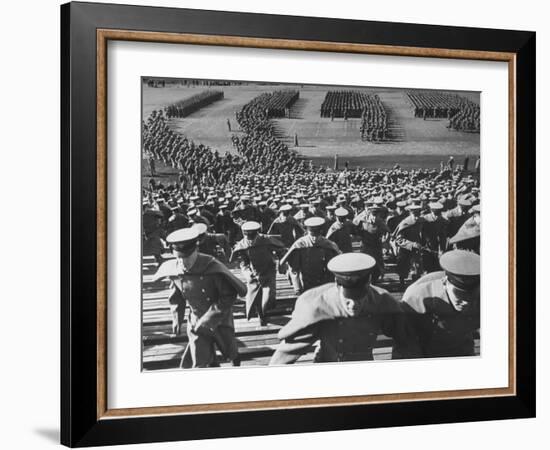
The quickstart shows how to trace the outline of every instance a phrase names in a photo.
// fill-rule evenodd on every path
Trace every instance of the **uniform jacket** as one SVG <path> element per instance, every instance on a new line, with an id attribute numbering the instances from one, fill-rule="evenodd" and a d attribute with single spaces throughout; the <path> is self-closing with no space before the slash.
<path id="1" fill-rule="evenodd" d="M 188 227 L 189 222 L 186 216 L 180 213 L 173 213 L 168 220 L 166 227 L 167 234 L 180 229 Z"/>
<path id="2" fill-rule="evenodd" d="M 423 216 L 424 221 L 423 228 L 423 244 L 432 250 L 437 251 L 445 251 L 447 244 L 449 221 L 442 216 L 436 216 L 430 213 Z"/>
<path id="3" fill-rule="evenodd" d="M 449 239 L 449 244 L 450 244 L 459 249 L 471 250 L 480 255 L 480 225 L 475 221 L 473 217 L 470 217 L 460 228 L 456 234 Z"/>
<path id="4" fill-rule="evenodd" d="M 373 360 L 372 350 L 375 346 L 378 336 L 382 334 L 393 338 L 396 343 L 392 358 L 418 357 L 418 347 L 415 347 L 417 341 L 406 321 L 406 317 L 397 301 L 384 289 L 370 285 L 364 307 L 357 316 L 351 316 L 346 310 L 340 297 L 339 288 L 335 283 L 328 283 L 305 292 L 298 298 L 291 319 L 279 332 L 278 336 L 281 342 L 269 364 L 289 364 L 294 362 L 303 354 L 312 350 L 312 346 L 318 339 L 320 344 L 315 355 L 315 362 L 352 361 Z"/>
<path id="5" fill-rule="evenodd" d="M 393 233 L 399 224 L 408 214 L 405 212 L 400 214 L 391 216 L 387 219 L 387 223 L 388 227 L 392 233 Z"/>
<path id="6" fill-rule="evenodd" d="M 254 312 L 253 305 L 261 306 L 262 313 L 268 308 L 269 304 L 275 301 L 276 289 L 276 265 L 273 253 L 284 251 L 284 244 L 275 237 L 262 235 L 258 235 L 254 242 L 244 239 L 238 242 L 235 247 L 231 256 L 231 262 L 238 259 L 241 270 L 247 282 L 246 309 L 247 317 L 249 320 Z"/>
<path id="7" fill-rule="evenodd" d="M 352 235 L 356 233 L 355 227 L 351 221 L 346 221 L 343 223 L 336 221 L 331 225 L 326 234 L 326 238 L 334 242 L 343 253 L 352 252 Z"/>
<path id="8" fill-rule="evenodd" d="M 449 222 L 449 228 L 448 233 L 450 237 L 457 233 L 460 228 L 469 217 L 467 213 L 459 206 L 456 207 L 446 212 L 444 216 Z"/>
<path id="9" fill-rule="evenodd" d="M 215 217 L 214 222 L 214 228 L 217 233 L 222 233 L 227 235 L 231 232 L 234 231 L 237 226 L 234 222 L 231 216 L 220 211 Z"/>
<path id="10" fill-rule="evenodd" d="M 393 236 L 397 245 L 400 249 L 404 249 L 410 251 L 412 250 L 415 243 L 422 243 L 422 236 L 424 220 L 422 217 L 417 218 L 411 215 L 410 215 L 403 219 L 394 231 Z"/>
<path id="11" fill-rule="evenodd" d="M 267 233 L 268 230 L 271 225 L 275 219 L 276 217 L 276 213 L 270 208 L 266 207 L 262 210 L 259 210 L 260 217 L 261 219 L 260 223 L 262 227 L 262 232 Z"/>
<path id="12" fill-rule="evenodd" d="M 304 234 L 304 230 L 294 218 L 290 216 L 284 220 L 279 216 L 273 222 L 268 230 L 268 234 L 280 235 L 282 241 L 286 247 L 290 247 L 294 242 L 294 241 L 300 237 Z"/>
<path id="13" fill-rule="evenodd" d="M 211 256 L 199 253 L 196 262 L 189 270 L 185 271 L 177 259 L 168 260 L 161 265 L 152 280 L 170 279 L 172 288 L 169 298 L 174 321 L 178 326 L 183 322 L 186 303 L 190 310 L 188 321 L 195 330 L 202 329 L 214 335 L 218 326 L 227 326 L 233 328 L 232 306 L 238 296 L 245 296 L 247 287 L 237 278 L 221 263 Z"/>
<path id="14" fill-rule="evenodd" d="M 252 242 L 246 239 L 239 241 L 233 250 L 230 261 L 232 262 L 238 259 L 241 265 L 241 269 L 245 271 L 253 277 L 260 279 L 264 277 L 275 276 L 275 272 L 276 266 L 273 253 L 275 251 L 280 251 L 285 248 L 283 243 L 278 239 L 272 236 L 258 235 L 256 239 Z"/>
<path id="15" fill-rule="evenodd" d="M 227 238 L 224 234 L 220 233 L 206 233 L 206 234 L 199 244 L 199 251 L 202 253 L 207 254 L 211 256 L 216 257 L 217 253 L 217 246 L 220 246 L 224 251 L 226 253 L 226 257 L 229 257 L 229 249 L 230 249 Z"/>
<path id="16" fill-rule="evenodd" d="M 357 230 L 357 234 L 361 237 L 362 245 L 362 252 L 366 253 L 372 256 L 376 259 L 378 264 L 382 264 L 383 260 L 382 253 L 382 237 L 390 232 L 390 231 L 386 223 L 382 220 L 378 218 L 374 218 L 374 220 L 369 220 L 369 215 L 364 211 L 355 218 L 353 222 L 356 226 Z"/>
<path id="17" fill-rule="evenodd" d="M 448 296 L 443 281 L 445 275 L 443 271 L 431 273 L 422 277 L 414 283 L 406 290 L 402 299 L 402 308 L 410 317 L 410 322 L 413 327 L 418 338 L 423 357 L 436 357 L 469 356 L 474 355 L 474 333 L 479 329 L 480 321 L 479 299 L 475 299 L 466 310 L 458 311 L 454 308 Z"/>
<path id="18" fill-rule="evenodd" d="M 286 254 L 280 261 L 280 264 L 288 263 L 293 272 L 299 273 L 298 285 L 294 287 L 298 291 L 306 290 L 319 285 L 332 281 L 334 277 L 327 267 L 328 260 L 341 253 L 337 245 L 333 242 L 321 236 L 317 237 L 315 244 L 310 235 L 306 235 L 297 240 L 291 247 Z"/>

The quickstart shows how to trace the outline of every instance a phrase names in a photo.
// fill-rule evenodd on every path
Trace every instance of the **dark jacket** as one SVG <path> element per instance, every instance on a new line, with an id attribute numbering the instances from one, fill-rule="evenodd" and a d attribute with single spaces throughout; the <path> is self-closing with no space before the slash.
<path id="1" fill-rule="evenodd" d="M 341 253 L 336 244 L 328 239 L 319 236 L 314 243 L 310 235 L 306 235 L 297 240 L 290 248 L 285 256 L 280 261 L 280 265 L 288 263 L 293 272 L 299 276 L 293 282 L 295 290 L 300 293 L 306 290 L 334 280 L 333 274 L 328 270 L 327 265 L 328 261 L 337 255 Z"/>
<path id="2" fill-rule="evenodd" d="M 291 319 L 279 332 L 278 337 L 282 341 L 270 361 L 271 365 L 293 363 L 303 354 L 313 350 L 312 345 L 319 339 L 320 343 L 315 355 L 315 362 L 357 361 L 374 359 L 372 351 L 380 335 L 391 336 L 397 344 L 392 355 L 394 359 L 418 356 L 417 342 L 409 326 L 398 302 L 384 289 L 374 286 L 369 286 L 367 297 L 362 310 L 357 316 L 351 316 L 345 308 L 340 296 L 339 287 L 332 282 L 306 292 L 298 298 Z"/>
<path id="3" fill-rule="evenodd" d="M 419 279 L 406 290 L 402 299 L 402 308 L 410 317 L 410 322 L 413 326 L 418 337 L 423 357 L 441 357 L 474 356 L 474 333 L 479 329 L 480 323 L 479 297 L 473 299 L 471 305 L 465 310 L 457 311 L 453 306 L 446 291 L 443 281 L 445 274 L 442 270 L 428 274 Z"/>

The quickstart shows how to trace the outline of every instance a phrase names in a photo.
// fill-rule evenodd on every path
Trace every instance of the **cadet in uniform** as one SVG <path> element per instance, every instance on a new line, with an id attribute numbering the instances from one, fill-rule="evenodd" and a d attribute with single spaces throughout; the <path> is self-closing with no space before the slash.
<path id="1" fill-rule="evenodd" d="M 181 361 L 181 368 L 216 366 L 216 348 L 235 365 L 240 365 L 235 336 L 232 308 L 237 296 L 244 296 L 247 290 L 245 285 L 237 278 L 221 263 L 211 256 L 199 253 L 197 247 L 199 235 L 195 228 L 187 228 L 171 233 L 167 238 L 167 242 L 171 247 L 175 258 L 164 262 L 159 268 L 153 280 L 170 279 L 172 288 L 169 298 L 170 307 L 172 314 L 172 325 L 174 333 L 181 333 L 186 305 L 189 304 L 189 313 L 187 317 L 187 334 L 189 342 Z"/>
<path id="2" fill-rule="evenodd" d="M 460 199 L 456 207 L 446 212 L 445 218 L 449 221 L 449 226 L 448 235 L 453 236 L 457 233 L 460 228 L 468 218 L 468 211 L 471 206 L 471 201 L 466 199 Z"/>
<path id="3" fill-rule="evenodd" d="M 276 260 L 285 250 L 284 244 L 274 237 L 259 234 L 261 226 L 258 222 L 250 221 L 242 224 L 243 239 L 237 243 L 231 256 L 231 262 L 237 260 L 247 283 L 246 308 L 246 316 L 249 321 L 256 311 L 262 326 L 266 325 L 266 314 L 275 301 L 276 297 Z"/>
<path id="4" fill-rule="evenodd" d="M 420 257 L 419 253 L 422 247 L 422 233 L 424 220 L 420 215 L 422 206 L 413 204 L 408 206 L 409 216 L 402 220 L 395 230 L 393 235 L 397 249 L 397 265 L 396 270 L 399 276 L 401 286 L 403 289 L 405 280 L 408 276 L 411 269 L 411 264 L 413 261 L 413 257 Z M 415 272 L 414 277 L 422 275 Z"/>
<path id="5" fill-rule="evenodd" d="M 262 227 L 261 231 L 266 234 L 276 217 L 276 213 L 272 209 L 268 207 L 266 201 L 260 201 L 258 204 L 258 208 L 260 215 L 261 219 L 260 223 Z"/>
<path id="6" fill-rule="evenodd" d="M 439 262 L 439 256 L 446 250 L 447 244 L 447 240 L 448 220 L 442 216 L 443 205 L 438 202 L 429 202 L 430 213 L 423 216 L 424 221 L 423 228 L 423 238 L 426 249 L 422 254 L 424 268 L 428 273 L 440 270 Z"/>
<path id="7" fill-rule="evenodd" d="M 194 224 L 201 223 L 205 224 L 207 227 L 207 229 L 210 228 L 211 223 L 210 222 L 207 218 L 201 215 L 199 210 L 196 207 L 192 206 L 194 207 L 190 207 L 187 211 L 187 215 L 189 218 L 190 223 Z"/>
<path id="8" fill-rule="evenodd" d="M 188 227 L 189 223 L 185 215 L 180 212 L 181 210 L 179 206 L 171 207 L 172 214 L 169 218 L 166 227 L 166 233 L 170 233 L 179 229 Z"/>
<path id="9" fill-rule="evenodd" d="M 406 201 L 398 201 L 394 210 L 390 217 L 388 217 L 387 222 L 388 227 L 391 233 L 393 233 L 399 224 L 408 214 L 406 210 L 404 209 L 407 205 Z"/>
<path id="10" fill-rule="evenodd" d="M 334 257 L 328 264 L 328 268 L 334 275 L 337 282 L 324 284 L 306 292 L 298 298 L 290 321 L 279 331 L 278 336 L 281 342 L 270 360 L 270 365 L 291 364 L 313 349 L 312 345 L 319 339 L 321 345 L 315 350 L 314 362 L 360 361 L 373 359 L 372 350 L 379 334 L 393 337 L 395 344 L 392 359 L 418 357 L 417 339 L 412 334 L 412 329 L 407 325 L 406 316 L 402 311 L 398 302 L 385 290 L 370 284 L 371 273 L 377 263 L 371 256 L 360 253 L 347 253 Z"/>
<path id="11" fill-rule="evenodd" d="M 302 228 L 296 220 L 290 214 L 292 207 L 289 205 L 282 205 L 279 210 L 279 216 L 273 221 L 267 233 L 281 236 L 281 240 L 287 248 L 293 244 L 295 240 L 302 236 L 304 232 Z"/>
<path id="12" fill-rule="evenodd" d="M 453 248 L 458 249 L 470 250 L 480 255 L 480 228 L 481 224 L 480 205 L 474 205 L 470 210 L 472 216 L 467 220 L 453 237 L 449 239 L 449 243 Z"/>
<path id="13" fill-rule="evenodd" d="M 162 226 L 163 219 L 164 217 L 161 211 L 154 209 L 146 209 L 143 213 L 142 219 L 143 229 L 143 255 L 153 255 L 157 263 L 159 264 L 163 261 L 161 255 L 164 249 L 164 246 L 162 240 L 165 236 Z"/>
<path id="14" fill-rule="evenodd" d="M 215 257 L 218 257 L 218 247 L 222 249 L 225 261 L 228 261 L 231 255 L 231 249 L 227 237 L 221 233 L 208 233 L 206 224 L 202 223 L 197 223 L 192 226 L 199 232 L 198 245 L 199 252 Z"/>
<path id="15" fill-rule="evenodd" d="M 327 269 L 327 262 L 333 257 L 341 253 L 336 244 L 321 235 L 325 220 L 318 217 L 311 217 L 304 222 L 307 230 L 307 234 L 296 241 L 290 248 L 285 256 L 281 259 L 280 264 L 283 265 L 288 262 L 289 268 L 289 277 L 295 292 L 298 295 L 307 290 L 333 280 L 333 274 Z"/>
<path id="16" fill-rule="evenodd" d="M 361 252 L 365 253 L 375 258 L 377 265 L 376 269 L 373 274 L 373 282 L 376 282 L 377 279 L 384 274 L 383 245 L 383 238 L 388 235 L 390 231 L 386 223 L 379 215 L 384 210 L 379 206 L 369 206 L 352 221 L 356 227 L 358 236 L 361 238 Z"/>
<path id="17" fill-rule="evenodd" d="M 298 212 L 294 215 L 294 219 L 302 226 L 304 225 L 305 220 L 309 219 L 308 218 L 313 216 L 313 215 L 310 210 L 311 205 L 309 204 L 300 204 Z"/>
<path id="18" fill-rule="evenodd" d="M 163 218 L 163 223 L 166 223 L 172 214 L 172 210 L 166 205 L 165 200 L 164 198 L 160 197 L 156 199 L 156 201 L 158 210 L 162 212 Z"/>
<path id="19" fill-rule="evenodd" d="M 236 237 L 239 233 L 238 225 L 234 222 L 226 203 L 219 205 L 219 212 L 215 215 L 214 228 L 217 233 L 224 234 L 227 238 L 230 245 L 233 245 L 235 241 L 235 235 Z"/>
<path id="20" fill-rule="evenodd" d="M 352 235 L 356 233 L 353 223 L 347 219 L 349 212 L 344 208 L 339 208 L 334 212 L 337 219 L 330 227 L 326 235 L 326 238 L 334 242 L 343 253 L 352 252 Z"/>
<path id="21" fill-rule="evenodd" d="M 402 305 L 404 310 L 409 313 L 410 321 L 418 338 L 421 351 L 421 357 L 441 357 L 474 356 L 474 335 L 480 327 L 480 256 L 472 252 L 463 250 L 452 250 L 442 255 L 439 262 L 444 271 L 430 273 L 418 280 L 406 290 L 402 299 Z"/>
<path id="22" fill-rule="evenodd" d="M 332 205 L 327 205 L 326 209 L 325 224 L 323 231 L 323 234 L 327 235 L 326 234 L 330 228 L 332 224 L 336 222 L 335 210 L 338 208 Z"/>

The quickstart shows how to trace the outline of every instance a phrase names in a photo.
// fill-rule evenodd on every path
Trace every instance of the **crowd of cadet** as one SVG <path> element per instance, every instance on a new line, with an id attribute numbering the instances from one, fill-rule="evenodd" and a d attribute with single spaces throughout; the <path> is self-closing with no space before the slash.
<path id="1" fill-rule="evenodd" d="M 465 106 L 456 114 L 449 119 L 449 123 L 448 128 L 452 130 L 461 131 L 480 133 L 480 107 L 476 104 L 472 103 Z"/>
<path id="2" fill-rule="evenodd" d="M 393 357 L 459 356 L 473 354 L 473 334 L 479 325 L 479 268 L 480 204 L 479 179 L 460 170 L 403 170 L 397 167 L 391 170 L 326 172 L 307 171 L 303 173 L 268 175 L 241 173 L 229 182 L 194 185 L 191 190 L 177 183 L 164 186 L 152 180 L 143 193 L 143 255 L 154 255 L 160 265 L 155 279 L 170 279 L 174 332 L 181 332 L 181 325 L 186 322 L 189 344 L 182 360 L 182 367 L 217 366 L 216 349 L 236 365 L 240 364 L 234 333 L 232 307 L 238 295 L 245 298 L 247 318 L 258 317 L 261 326 L 268 325 L 276 294 L 277 272 L 284 274 L 298 297 L 291 321 L 279 331 L 281 343 L 271 360 L 272 364 L 292 363 L 316 345 L 315 360 L 319 362 L 372 359 L 373 335 L 383 333 L 394 338 Z M 383 282 L 387 258 L 395 258 L 402 290 L 412 282 L 400 303 L 376 284 Z M 438 330 L 431 330 L 432 315 L 456 314 Z M 433 287 L 429 294 L 442 300 L 429 305 L 419 297 L 429 285 Z M 226 267 L 239 265 L 245 281 L 240 281 Z M 183 316 L 186 304 L 190 306 L 188 318 Z M 371 338 L 361 339 L 363 332 Z M 355 249 L 353 241 L 361 242 Z M 174 259 L 166 259 L 171 252 Z M 428 340 L 426 326 L 431 334 Z"/>
<path id="3" fill-rule="evenodd" d="M 479 266 L 480 200 L 479 177 L 450 163 L 438 170 L 402 170 L 399 166 L 386 170 L 329 171 L 309 165 L 275 137 L 268 107 L 280 94 L 258 95 L 235 114 L 242 133 L 232 139 L 239 155 L 221 155 L 170 130 L 163 112 L 154 111 L 143 125 L 143 151 L 149 158 L 152 175 L 156 159 L 181 171 L 176 182 L 164 185 L 152 177 L 143 191 L 143 255 L 153 255 L 159 266 L 153 280 L 170 280 L 170 304 L 173 333 L 186 333 L 189 340 L 181 361 L 181 367 L 217 367 L 220 354 L 235 365 L 240 365 L 232 309 L 238 297 L 245 298 L 247 319 L 258 317 L 260 326 L 269 326 L 277 289 L 277 271 L 283 275 L 298 297 L 290 320 L 279 332 L 280 343 L 271 360 L 271 365 L 292 363 L 315 347 L 315 362 L 370 360 L 377 336 L 382 334 L 393 338 L 392 358 L 467 356 L 474 354 L 474 336 L 479 324 Z M 400 302 L 379 286 L 385 276 L 385 261 L 394 258 L 402 290 L 408 286 Z M 239 265 L 244 282 L 227 269 Z"/>
<path id="4" fill-rule="evenodd" d="M 448 128 L 455 131 L 480 132 L 480 108 L 479 104 L 457 94 L 453 94 L 438 92 L 407 92 L 407 96 L 412 108 L 415 117 L 425 118 L 444 118 L 449 120 Z"/>
<path id="5" fill-rule="evenodd" d="M 246 162 L 248 172 L 258 174 L 293 173 L 306 171 L 308 166 L 297 154 L 275 136 L 273 125 L 270 120 L 270 110 L 275 107 L 280 108 L 282 104 L 287 104 L 298 91 L 276 91 L 258 96 L 246 104 L 241 110 L 236 112 L 236 119 L 244 135 L 233 135 L 232 140 L 234 147 Z"/>
<path id="6" fill-rule="evenodd" d="M 372 100 L 371 96 L 364 92 L 349 90 L 344 91 L 328 91 L 321 106 L 321 117 L 340 118 L 357 118 L 361 117 L 363 111 Z"/>
<path id="7" fill-rule="evenodd" d="M 379 141 L 386 140 L 388 133 L 388 128 L 386 111 L 378 95 L 370 95 L 366 104 L 361 114 L 361 120 L 360 131 L 362 140 L 373 141 Z"/>
<path id="8" fill-rule="evenodd" d="M 164 110 L 168 118 L 176 117 L 181 118 L 185 117 L 200 109 L 201 108 L 224 98 L 224 95 L 223 91 L 217 90 L 206 90 L 170 105 L 166 106 Z"/>

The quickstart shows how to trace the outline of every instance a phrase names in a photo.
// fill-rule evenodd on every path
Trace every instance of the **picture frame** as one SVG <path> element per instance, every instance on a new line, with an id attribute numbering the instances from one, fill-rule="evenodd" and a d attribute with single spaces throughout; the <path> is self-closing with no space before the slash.
<path id="1" fill-rule="evenodd" d="M 61 6 L 61 225 L 61 443 L 71 447 L 245 436 L 534 417 L 535 413 L 535 186 L 535 32 L 333 19 L 72 2 Z M 107 403 L 107 254 L 108 243 L 107 216 L 107 138 L 108 134 L 107 101 L 107 45 L 108 41 L 125 41 L 286 50 L 413 57 L 498 61 L 507 62 L 509 75 L 508 194 L 509 215 L 508 232 L 509 270 L 509 382 L 506 388 L 340 397 L 310 398 L 196 405 L 151 406 L 147 408 L 110 409 Z"/>

